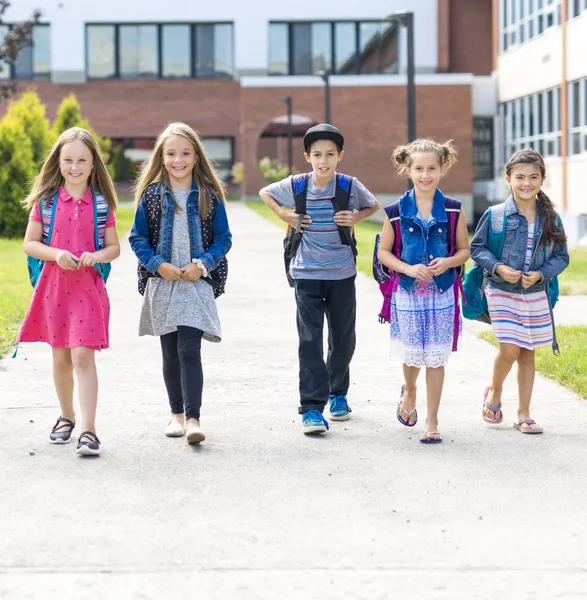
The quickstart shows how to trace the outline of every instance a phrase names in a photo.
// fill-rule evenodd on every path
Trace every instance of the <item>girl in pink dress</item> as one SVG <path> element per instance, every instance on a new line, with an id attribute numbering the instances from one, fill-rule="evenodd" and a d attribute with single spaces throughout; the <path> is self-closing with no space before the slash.
<path id="1" fill-rule="evenodd" d="M 61 408 L 61 414 L 48 437 L 51 444 L 69 443 L 76 421 L 73 401 L 74 371 L 77 377 L 83 430 L 78 439 L 77 453 L 83 455 L 100 455 L 100 442 L 96 434 L 95 421 L 98 391 L 95 350 L 108 349 L 109 301 L 105 286 L 109 263 L 119 256 L 120 248 L 115 225 L 116 193 L 96 142 L 88 131 L 75 127 L 61 134 L 44 163 L 25 204 L 31 211 L 24 241 L 24 250 L 27 255 L 44 262 L 35 284 L 32 300 L 18 336 L 18 342 L 46 342 L 52 347 L 54 381 Z M 52 216 L 54 225 L 48 226 Z"/>

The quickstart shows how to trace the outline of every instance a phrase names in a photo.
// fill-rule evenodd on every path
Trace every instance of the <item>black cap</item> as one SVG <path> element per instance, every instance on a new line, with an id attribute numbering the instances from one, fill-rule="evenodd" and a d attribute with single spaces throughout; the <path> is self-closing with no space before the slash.
<path id="1" fill-rule="evenodd" d="M 304 148 L 307 154 L 309 151 L 311 144 L 319 140 L 332 140 L 342 150 L 344 143 L 344 138 L 339 129 L 327 123 L 322 123 L 308 129 L 303 139 Z"/>

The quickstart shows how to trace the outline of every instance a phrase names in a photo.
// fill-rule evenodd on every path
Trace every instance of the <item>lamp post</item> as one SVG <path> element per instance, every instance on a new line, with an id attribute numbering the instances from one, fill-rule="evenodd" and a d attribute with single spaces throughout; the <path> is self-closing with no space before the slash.
<path id="1" fill-rule="evenodd" d="M 414 51 L 414 13 L 410 11 L 397 11 L 388 16 L 385 21 L 398 21 L 407 28 L 407 133 L 408 143 L 416 139 L 416 99 L 415 76 Z"/>
<path id="2" fill-rule="evenodd" d="M 287 106 L 288 126 L 288 172 L 290 176 L 293 174 L 293 136 L 292 113 L 292 100 L 291 96 L 286 96 L 279 98 L 285 102 Z"/>
<path id="3" fill-rule="evenodd" d="M 330 123 L 330 86 L 329 82 L 330 72 L 328 69 L 317 71 L 318 74 L 324 82 L 325 102 L 325 123 Z"/>

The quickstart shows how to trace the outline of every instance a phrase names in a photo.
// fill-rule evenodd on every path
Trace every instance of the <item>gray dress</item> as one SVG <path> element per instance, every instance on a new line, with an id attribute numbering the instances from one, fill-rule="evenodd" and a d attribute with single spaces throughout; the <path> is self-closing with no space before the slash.
<path id="1" fill-rule="evenodd" d="M 158 277 L 150 277 L 146 286 L 139 324 L 139 335 L 151 335 L 160 336 L 176 331 L 178 326 L 186 326 L 199 329 L 204 332 L 203 339 L 214 342 L 221 342 L 221 328 L 212 286 L 204 281 L 188 281 L 181 279 L 177 281 L 168 281 Z M 170 263 L 181 268 L 191 263 L 190 235 L 186 208 L 189 191 L 172 190 L 178 208 L 174 214 Z M 165 225 L 166 213 L 162 217 L 162 229 Z M 159 246 L 156 251 L 161 252 Z"/>

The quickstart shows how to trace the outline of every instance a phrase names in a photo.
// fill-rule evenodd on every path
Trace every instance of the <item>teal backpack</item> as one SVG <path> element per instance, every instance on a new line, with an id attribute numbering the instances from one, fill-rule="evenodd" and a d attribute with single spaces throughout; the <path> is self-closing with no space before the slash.
<path id="1" fill-rule="evenodd" d="M 477 264 L 465 274 L 463 286 L 463 300 L 462 313 L 465 318 L 472 320 L 478 320 L 485 323 L 491 324 L 485 292 L 485 288 L 489 275 L 481 266 Z M 495 257 L 500 258 L 504 248 L 506 229 L 505 203 L 488 209 L 489 232 L 488 237 L 488 249 Z M 557 343 L 552 310 L 558 301 L 559 293 L 558 277 L 554 276 L 546 285 L 546 289 L 553 329 L 553 351 L 556 355 L 559 351 Z M 545 245 L 544 250 L 544 261 L 548 259 L 548 253 Z M 492 228 L 497 224 L 496 231 Z"/>
<path id="2" fill-rule="evenodd" d="M 109 205 L 105 198 L 100 194 L 96 194 L 92 191 L 94 215 L 94 231 L 95 245 L 96 251 L 104 247 L 105 230 L 109 211 Z M 43 231 L 41 242 L 46 245 L 50 245 L 55 215 L 55 206 L 58 200 L 59 191 L 57 191 L 52 198 L 45 203 L 39 200 L 39 211 L 41 216 Z M 27 255 L 27 264 L 31 286 L 35 287 L 39 279 L 45 261 Z M 93 265 L 106 283 L 111 270 L 111 263 L 101 263 Z"/>

